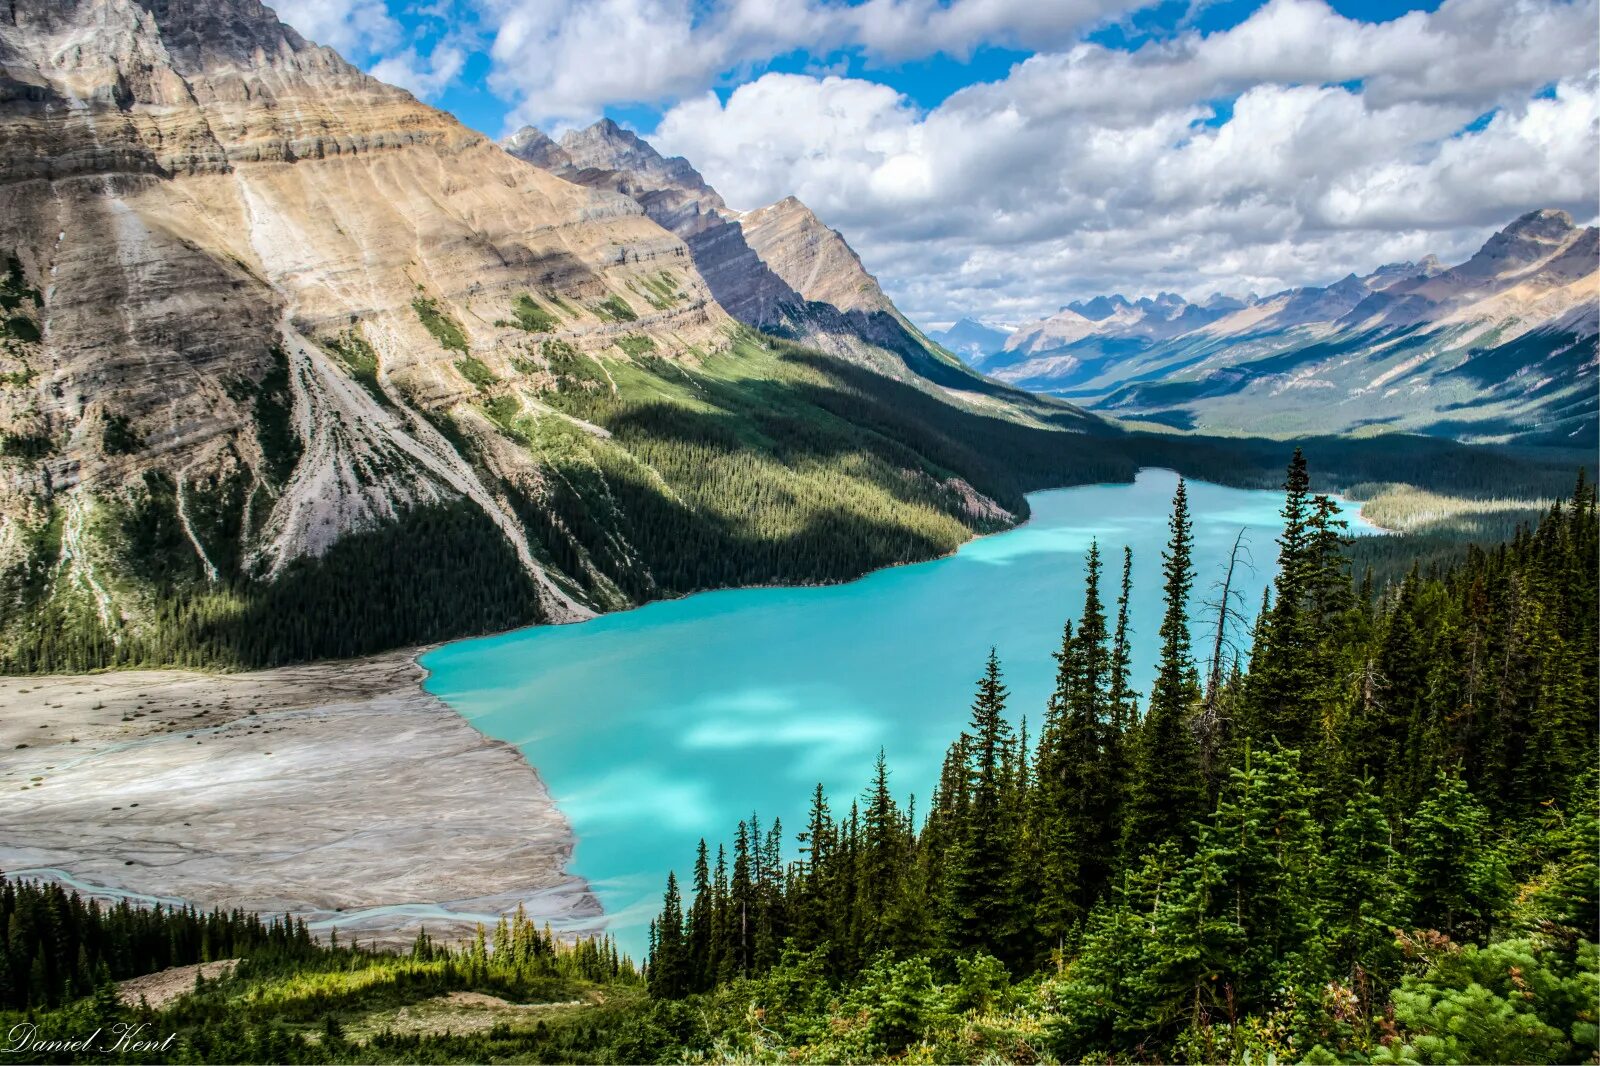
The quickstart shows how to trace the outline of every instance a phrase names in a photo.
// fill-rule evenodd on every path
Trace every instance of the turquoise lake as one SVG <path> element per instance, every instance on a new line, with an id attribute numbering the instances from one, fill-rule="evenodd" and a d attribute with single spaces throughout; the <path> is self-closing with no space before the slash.
<path id="1" fill-rule="evenodd" d="M 1145 469 L 1134 483 L 1084 486 L 1032 494 L 1032 518 L 1024 527 L 971 542 L 945 559 L 883 570 L 846 585 L 713 591 L 560 627 L 537 627 L 447 645 L 424 656 L 428 690 L 446 700 L 486 735 L 516 744 L 543 777 L 578 837 L 572 870 L 590 880 L 623 947 L 639 956 L 669 868 L 688 875 L 699 838 L 730 843 L 738 820 L 758 811 L 763 827 L 781 816 L 792 850 L 813 785 L 822 781 L 838 814 L 867 783 L 877 751 L 884 748 L 898 795 L 916 794 L 921 811 L 946 747 L 967 721 L 972 692 L 991 644 L 998 650 L 1011 693 L 1010 718 L 1027 717 L 1034 735 L 1052 682 L 1061 626 L 1082 606 L 1084 554 L 1097 538 L 1104 558 L 1103 597 L 1115 601 L 1123 544 L 1133 548 L 1134 670 L 1141 692 L 1150 690 L 1161 605 L 1160 559 L 1176 474 Z M 1191 611 L 1198 648 L 1209 645 L 1210 615 L 1202 605 L 1242 527 L 1255 564 L 1235 580 L 1252 615 L 1275 566 L 1281 494 L 1189 483 L 1198 579 Z M 1350 508 L 1351 532 L 1371 532 Z"/>

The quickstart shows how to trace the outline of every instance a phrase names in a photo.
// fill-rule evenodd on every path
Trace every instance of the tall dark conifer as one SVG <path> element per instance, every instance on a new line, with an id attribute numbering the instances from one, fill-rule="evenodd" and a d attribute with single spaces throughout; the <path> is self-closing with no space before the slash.
<path id="1" fill-rule="evenodd" d="M 1021 927 L 1015 861 L 1019 812 L 1008 810 L 1002 799 L 1007 791 L 1006 754 L 1011 744 L 1011 730 L 1005 716 L 1007 693 L 996 654 L 991 650 L 973 703 L 968 734 L 959 743 L 966 749 L 965 770 L 970 798 L 956 828 L 943 873 L 942 935 L 947 946 L 963 953 L 979 947 L 1004 959 L 1013 953 Z"/>
<path id="2" fill-rule="evenodd" d="M 1260 743 L 1274 739 L 1287 746 L 1300 746 L 1311 733 L 1317 710 L 1318 671 L 1316 618 L 1310 598 L 1319 581 L 1317 552 L 1325 545 L 1315 540 L 1311 524 L 1315 511 L 1311 498 L 1308 465 L 1297 447 L 1284 480 L 1283 532 L 1278 540 L 1279 556 L 1271 610 L 1261 624 L 1251 663 L 1247 690 L 1249 735 Z"/>
<path id="3" fill-rule="evenodd" d="M 1135 765 L 1124 812 L 1123 847 L 1125 858 L 1131 858 L 1140 850 L 1169 839 L 1188 839 L 1192 834 L 1192 820 L 1202 813 L 1205 791 L 1199 763 L 1199 751 L 1189 718 L 1201 694 L 1192 655 L 1187 610 L 1194 579 L 1192 560 L 1193 537 L 1185 484 L 1180 478 L 1174 498 L 1168 546 L 1163 555 L 1164 595 L 1165 606 L 1160 631 L 1161 646 L 1157 676 L 1145 718 L 1140 728 Z"/>

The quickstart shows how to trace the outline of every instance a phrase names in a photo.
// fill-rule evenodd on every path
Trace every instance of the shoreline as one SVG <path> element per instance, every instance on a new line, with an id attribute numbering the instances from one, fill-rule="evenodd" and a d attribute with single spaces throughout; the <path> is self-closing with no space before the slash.
<path id="1" fill-rule="evenodd" d="M 598 930 L 602 908 L 586 881 L 567 872 L 576 839 L 537 771 L 515 746 L 485 736 L 449 705 L 421 688 L 427 675 L 417 648 L 377 656 L 231 674 L 154 670 L 0 677 L 0 867 L 7 875 L 57 881 L 95 898 L 295 914 L 321 935 L 336 927 L 347 940 L 406 947 L 421 926 L 440 941 L 461 938 L 521 905 L 536 922 L 571 932 Z"/>

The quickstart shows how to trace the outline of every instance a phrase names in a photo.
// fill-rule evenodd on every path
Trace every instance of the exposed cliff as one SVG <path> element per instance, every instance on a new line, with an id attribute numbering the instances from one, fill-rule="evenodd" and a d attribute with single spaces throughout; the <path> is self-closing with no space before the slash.
<path id="1" fill-rule="evenodd" d="M 773 304 L 800 299 L 744 244 L 740 226 L 691 170 L 635 145 L 627 159 L 644 178 L 571 181 L 519 161 L 490 141 L 300 37 L 254 0 L 17 0 L 0 11 L 0 666 L 29 669 L 136 663 L 258 663 L 348 653 L 537 621 L 558 621 L 711 584 L 849 576 L 873 565 L 936 553 L 1021 506 L 1017 488 L 976 452 L 952 459 L 942 428 L 909 423 L 890 438 L 861 432 L 825 405 L 850 403 L 855 421 L 890 403 L 877 378 L 852 378 L 748 334 L 712 294 L 726 285 L 768 286 Z M 717 234 L 738 239 L 714 287 L 700 271 Z M 524 146 L 566 166 L 586 157 L 582 138 L 567 148 L 529 139 Z M 800 442 L 852 462 L 804 462 Z"/>
<path id="2" fill-rule="evenodd" d="M 649 216 L 683 238 L 716 300 L 742 323 L 801 341 L 907 382 L 980 390 L 983 383 L 954 364 L 900 314 L 845 240 L 795 197 L 743 214 L 732 211 L 687 159 L 663 156 L 644 139 L 606 119 L 586 129 L 566 132 L 558 143 L 529 126 L 502 142 L 510 153 L 579 184 L 616 191 L 635 199 Z"/>

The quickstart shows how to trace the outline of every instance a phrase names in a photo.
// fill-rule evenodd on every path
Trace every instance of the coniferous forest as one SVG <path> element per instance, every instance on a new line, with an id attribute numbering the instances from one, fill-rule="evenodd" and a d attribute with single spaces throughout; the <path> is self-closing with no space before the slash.
<path id="1" fill-rule="evenodd" d="M 125 1022 L 177 1033 L 177 1052 L 122 1057 L 140 1061 L 1017 1062 L 1600 1062 L 1596 659 L 1600 514 L 1587 479 L 1506 544 L 1463 549 L 1449 566 L 1418 567 L 1383 588 L 1351 572 L 1344 521 L 1297 452 L 1285 478 L 1279 572 L 1265 602 L 1227 613 L 1250 634 L 1239 646 L 1191 610 L 1198 596 L 1187 495 L 1180 480 L 1169 520 L 1155 680 L 1148 694 L 1132 687 L 1130 557 L 1107 544 L 1089 551 L 1083 603 L 1064 607 L 1054 690 L 1043 708 L 1013 704 L 999 648 L 978 668 L 968 727 L 950 742 L 936 786 L 926 798 L 902 794 L 885 752 L 859 797 L 813 793 L 803 826 L 749 816 L 722 843 L 705 843 L 668 882 L 641 971 L 604 940 L 565 944 L 519 917 L 460 949 L 440 949 L 425 936 L 402 954 L 311 940 L 302 926 L 239 915 L 95 908 L 53 887 L 5 884 L 0 1024 L 34 1019 L 68 1032 Z M 519 1003 L 583 1004 L 519 1026 L 420 1034 L 370 1020 L 446 992 L 486 993 Z M 119 1003 L 108 981 L 173 965 L 239 955 L 247 961 L 165 1008 Z M 67 1049 L 40 1054 L 46 1062 L 104 1058 Z"/>
<path id="2" fill-rule="evenodd" d="M 760 1060 L 788 1049 L 807 1062 L 891 1057 L 930 1060 L 1579 1062 L 1596 1059 L 1596 553 L 1596 494 L 1584 480 L 1536 526 L 1494 550 L 1472 549 L 1451 569 L 1426 578 L 1417 569 L 1381 595 L 1351 580 L 1336 504 L 1311 492 L 1305 460 L 1297 453 L 1287 475 L 1279 577 L 1256 618 L 1252 653 L 1241 662 L 1214 633 L 1192 632 L 1186 611 L 1195 582 L 1185 489 L 1180 481 L 1170 521 L 1157 678 L 1147 700 L 1129 690 L 1127 560 L 1090 550 L 1084 601 L 1062 632 L 1054 694 L 1043 709 L 1010 707 L 998 655 L 982 666 L 967 729 L 951 743 L 925 814 L 897 800 L 884 757 L 860 798 L 813 796 L 795 861 L 782 861 L 782 830 L 752 815 L 714 855 L 703 844 L 687 886 L 669 878 L 647 972 L 654 996 L 694 1004 L 693 1049 Z"/>

